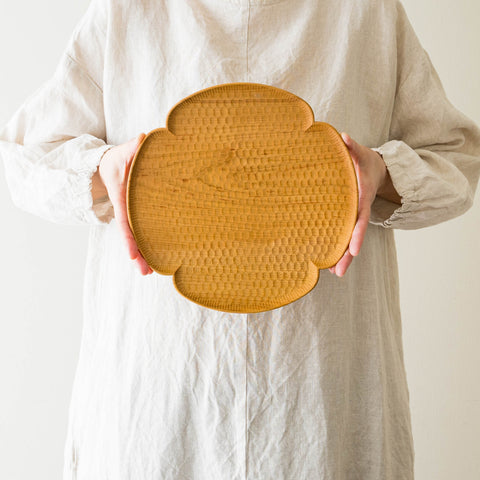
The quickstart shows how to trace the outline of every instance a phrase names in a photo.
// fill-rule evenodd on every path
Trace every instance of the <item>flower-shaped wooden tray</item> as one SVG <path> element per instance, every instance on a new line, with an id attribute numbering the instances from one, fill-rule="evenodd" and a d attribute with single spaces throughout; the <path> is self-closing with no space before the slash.
<path id="1" fill-rule="evenodd" d="M 327 123 L 315 122 L 312 109 L 305 101 L 289 92 L 263 84 L 236 83 L 221 85 L 197 92 L 178 103 L 169 113 L 165 127 L 149 133 L 138 150 L 130 171 L 127 192 L 127 203 L 130 226 L 141 253 L 153 270 L 161 274 L 172 275 L 176 289 L 187 298 L 201 305 L 218 310 L 241 313 L 265 311 L 285 305 L 307 294 L 317 283 L 320 269 L 335 265 L 347 249 L 356 220 L 358 196 L 356 174 L 347 148 L 338 132 Z"/>

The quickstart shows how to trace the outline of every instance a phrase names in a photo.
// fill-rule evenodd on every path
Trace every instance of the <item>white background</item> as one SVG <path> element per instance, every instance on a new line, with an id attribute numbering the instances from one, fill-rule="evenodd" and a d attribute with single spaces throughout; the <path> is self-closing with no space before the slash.
<path id="1" fill-rule="evenodd" d="M 10 201 L 2 168 L 0 168 L 1 267 L 0 272 L 0 480 L 55 480 L 61 477 L 69 400 L 80 345 L 83 271 L 86 249 L 87 227 L 69 227 L 52 224 L 17 210 Z M 400 270 L 405 356 L 409 384 L 416 455 L 416 480 L 480 480 L 480 374 L 480 200 L 480 192 L 473 208 L 462 217 L 432 228 L 396 233 Z M 52 75 L 71 32 L 88 5 L 88 0 L 69 2 L 58 0 L 0 0 L 0 126 L 7 121 L 21 103 Z M 422 43 L 430 55 L 452 103 L 480 124 L 480 2 L 476 0 L 403 0 L 408 15 Z"/>

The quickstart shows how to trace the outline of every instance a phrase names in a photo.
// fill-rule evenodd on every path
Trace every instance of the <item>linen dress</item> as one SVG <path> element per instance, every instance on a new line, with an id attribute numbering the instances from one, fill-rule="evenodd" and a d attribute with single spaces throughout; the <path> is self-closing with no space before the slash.
<path id="1" fill-rule="evenodd" d="M 64 480 L 258 480 L 281 479 L 362 480 L 412 480 L 414 456 L 407 385 L 403 357 L 397 269 L 393 228 L 413 229 L 428 226 L 458 216 L 471 206 L 480 168 L 480 133 L 474 123 L 449 104 L 430 59 L 419 42 L 399 1 L 387 0 L 94 0 L 73 34 L 52 78 L 25 102 L 0 134 L 0 148 L 13 201 L 21 208 L 55 222 L 87 224 L 91 228 L 84 291 L 84 319 L 80 355 L 74 381 L 65 449 Z M 143 278 L 127 255 L 108 201 L 92 204 L 91 179 L 106 149 L 165 125 L 167 113 L 181 99 L 201 89 L 228 82 L 257 82 L 285 89 L 309 102 L 317 121 L 325 121 L 382 154 L 395 187 L 402 198 L 401 206 L 376 198 L 362 251 L 342 279 L 322 270 L 314 290 L 287 306 L 255 314 L 233 314 L 207 309 L 185 299 L 174 288 L 171 277 L 155 274 Z"/>

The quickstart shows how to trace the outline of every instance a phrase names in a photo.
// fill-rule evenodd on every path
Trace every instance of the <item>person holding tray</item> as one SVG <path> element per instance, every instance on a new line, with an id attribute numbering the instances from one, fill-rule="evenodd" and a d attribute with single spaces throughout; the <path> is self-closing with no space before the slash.
<path id="1" fill-rule="evenodd" d="M 424 228 L 463 214 L 472 204 L 480 170 L 480 129 L 448 101 L 434 67 L 411 27 L 401 2 L 394 0 L 368 0 L 363 2 L 300 0 L 94 0 L 74 32 L 52 78 L 23 104 L 0 134 L 0 149 L 12 198 L 18 207 L 55 222 L 90 225 L 90 239 L 86 269 L 84 323 L 81 350 L 73 389 L 65 451 L 64 480 L 240 479 L 405 480 L 413 478 L 414 453 L 401 333 L 397 268 L 393 229 Z M 320 272 L 318 283 L 308 294 L 280 308 L 250 314 L 221 312 L 197 305 L 178 294 L 169 276 L 155 274 L 140 254 L 128 224 L 125 195 L 128 170 L 145 133 L 162 126 L 171 107 L 185 97 L 204 88 L 232 82 L 251 82 L 279 87 L 305 100 L 313 109 L 316 121 L 328 122 L 341 132 L 355 165 L 359 189 L 358 220 L 348 249 L 336 265 Z"/>

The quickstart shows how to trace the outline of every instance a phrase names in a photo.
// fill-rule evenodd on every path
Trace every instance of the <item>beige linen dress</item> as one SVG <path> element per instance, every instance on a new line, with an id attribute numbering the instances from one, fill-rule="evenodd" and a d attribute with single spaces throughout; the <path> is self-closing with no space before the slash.
<path id="1" fill-rule="evenodd" d="M 399 1 L 393 0 L 94 0 L 76 29 L 52 79 L 26 101 L 0 134 L 0 150 L 13 200 L 19 207 L 56 222 L 89 224 L 91 233 L 85 279 L 83 332 L 80 355 L 73 388 L 65 450 L 64 480 L 302 480 L 409 480 L 413 478 L 413 452 L 408 393 L 403 358 L 397 270 L 393 228 L 411 229 L 432 225 L 463 213 L 471 205 L 480 169 L 480 132 L 474 124 L 449 103 L 427 54 L 420 45 Z M 92 205 L 91 178 L 105 149 L 164 125 L 167 113 L 179 100 L 201 89 L 226 82 L 257 82 L 284 88 L 310 103 L 317 121 L 326 121 L 368 147 L 380 149 L 403 205 L 376 199 L 363 248 L 343 279 L 322 270 L 317 286 L 305 296 L 282 308 L 255 314 L 232 314 L 206 309 L 183 298 L 174 288 L 171 277 L 155 274 L 142 278 L 129 258 L 107 202 Z"/>

